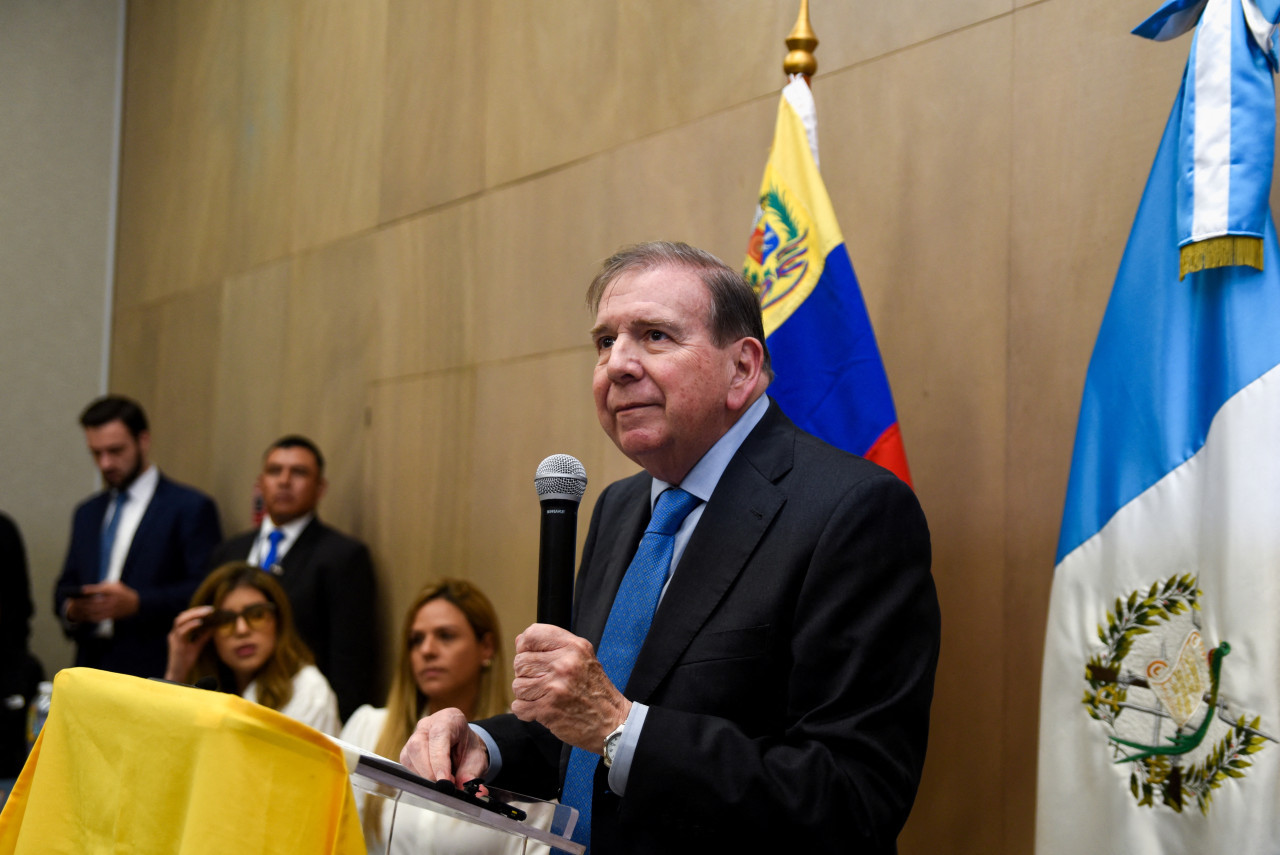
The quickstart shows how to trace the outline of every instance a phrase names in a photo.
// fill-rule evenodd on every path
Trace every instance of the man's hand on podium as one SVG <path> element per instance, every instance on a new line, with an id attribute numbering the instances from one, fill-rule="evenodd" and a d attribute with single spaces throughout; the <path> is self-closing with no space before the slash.
<path id="1" fill-rule="evenodd" d="M 459 789 L 467 782 L 483 777 L 489 766 L 488 751 L 482 739 L 471 730 L 461 710 L 451 708 L 440 711 L 420 720 L 400 755 L 400 762 L 416 774 L 431 781 L 447 780 Z"/>

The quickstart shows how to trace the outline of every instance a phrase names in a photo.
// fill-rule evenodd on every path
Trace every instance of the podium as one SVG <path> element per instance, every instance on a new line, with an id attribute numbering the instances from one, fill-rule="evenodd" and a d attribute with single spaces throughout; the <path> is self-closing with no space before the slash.
<path id="1" fill-rule="evenodd" d="M 398 825 L 407 830 L 415 811 L 446 815 L 453 821 L 499 829 L 503 838 L 517 839 L 521 851 L 562 839 L 549 830 L 576 817 L 568 807 L 529 801 L 531 821 L 520 822 L 492 813 L 493 819 L 471 815 L 487 811 L 443 794 L 423 795 L 410 779 L 395 787 L 371 774 L 370 761 L 353 758 L 327 736 L 285 716 L 236 696 L 84 668 L 71 668 L 56 674 L 50 714 L 0 814 L 0 855 L 46 855 L 129 852 L 133 855 L 217 855 L 227 852 L 300 855 L 366 855 L 355 792 L 374 792 L 394 808 L 391 842 Z M 575 853 L 582 850 L 567 840 L 553 844 Z"/>
<path id="2" fill-rule="evenodd" d="M 370 855 L 441 855 L 457 853 L 483 853 L 487 855 L 545 855 L 554 850 L 579 855 L 586 849 L 569 838 L 577 819 L 577 809 L 490 787 L 482 800 L 446 787 L 442 789 L 410 772 L 402 766 L 337 740 L 347 758 L 352 787 L 365 815 L 365 838 Z M 377 817 L 373 823 L 368 821 L 370 811 Z"/>

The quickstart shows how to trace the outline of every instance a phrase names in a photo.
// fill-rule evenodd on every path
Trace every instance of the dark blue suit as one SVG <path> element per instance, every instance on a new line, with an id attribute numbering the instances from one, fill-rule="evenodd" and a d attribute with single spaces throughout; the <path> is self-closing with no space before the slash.
<path id="1" fill-rule="evenodd" d="M 222 538 L 216 507 L 208 495 L 160 476 L 153 496 L 137 528 L 122 569 L 121 582 L 138 592 L 139 612 L 131 617 L 115 620 L 113 638 L 94 637 L 95 624 L 71 625 L 67 634 L 77 642 L 76 665 L 147 677 L 163 677 L 167 658 L 167 636 L 175 616 L 186 607 L 205 574 L 210 553 Z M 62 617 L 66 598 L 84 585 L 98 583 L 101 531 L 111 494 L 105 491 L 91 497 L 76 508 L 67 558 L 55 589 L 55 612 Z"/>
<path id="2" fill-rule="evenodd" d="M 891 853 L 913 801 L 924 761 L 940 626 L 927 523 L 912 490 L 885 469 L 830 447 L 796 428 L 773 403 L 724 470 L 661 601 L 624 693 L 650 707 L 631 765 L 625 798 L 609 792 L 604 764 L 596 768 L 592 815 L 592 853 L 774 852 Z M 574 632 L 598 645 L 617 590 L 650 517 L 651 477 L 644 472 L 606 487 L 595 505 L 576 583 Z M 569 752 L 544 728 L 507 716 L 480 722 L 497 741 L 504 763 L 494 785 L 532 794 L 555 795 Z"/>

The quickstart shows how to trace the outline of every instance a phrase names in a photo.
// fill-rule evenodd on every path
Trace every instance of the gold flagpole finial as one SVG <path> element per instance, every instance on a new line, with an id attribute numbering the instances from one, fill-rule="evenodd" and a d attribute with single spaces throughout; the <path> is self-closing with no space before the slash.
<path id="1" fill-rule="evenodd" d="M 785 41 L 789 51 L 784 60 L 783 68 L 786 75 L 801 74 L 808 80 L 817 71 L 817 63 L 813 53 L 818 44 L 818 40 L 810 24 L 808 8 L 808 0 L 801 0 L 800 12 L 795 25 Z"/>

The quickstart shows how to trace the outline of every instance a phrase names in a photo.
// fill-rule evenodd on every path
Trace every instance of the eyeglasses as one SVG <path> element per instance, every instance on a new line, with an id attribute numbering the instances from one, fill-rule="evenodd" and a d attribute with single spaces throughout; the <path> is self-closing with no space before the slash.
<path id="1" fill-rule="evenodd" d="M 238 620 L 242 617 L 250 629 L 256 629 L 260 627 L 269 619 L 274 620 L 276 611 L 276 604 L 269 602 L 260 602 L 251 604 L 238 612 L 222 609 L 216 610 L 203 619 L 201 629 L 213 629 L 220 635 L 229 636 L 234 633 Z"/>

